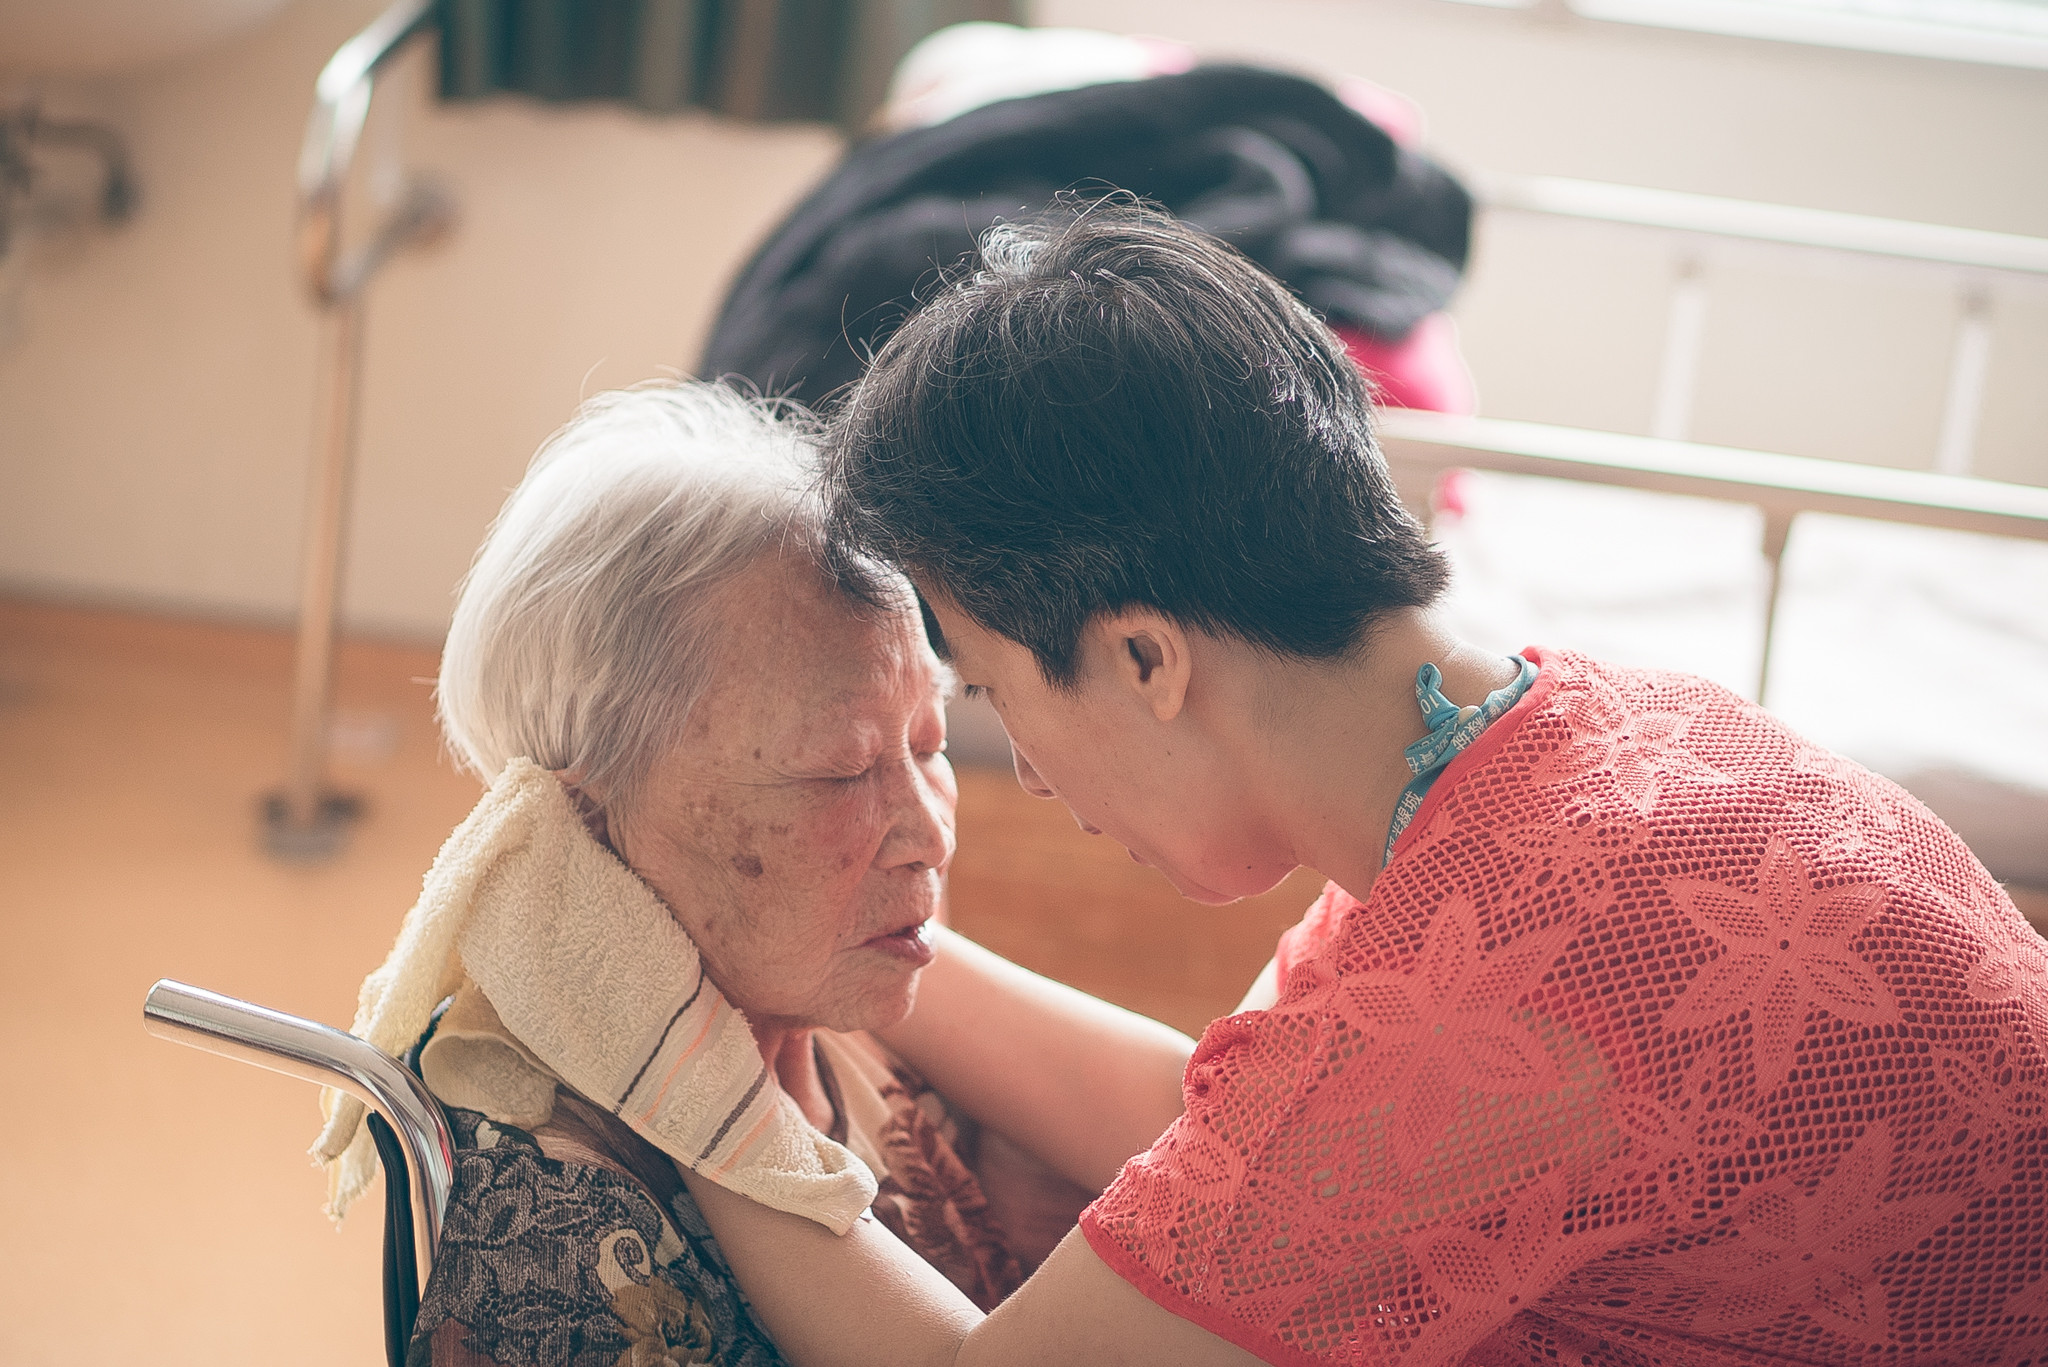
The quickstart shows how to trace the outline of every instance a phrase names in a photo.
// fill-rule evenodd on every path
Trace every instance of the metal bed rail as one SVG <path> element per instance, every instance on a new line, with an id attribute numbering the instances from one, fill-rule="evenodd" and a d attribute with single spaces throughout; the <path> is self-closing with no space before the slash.
<path id="1" fill-rule="evenodd" d="M 1480 178 L 1480 194 L 1487 207 L 1692 233 L 2018 274 L 2048 276 L 2048 239 L 1666 190 L 1556 177 L 1495 175 Z"/>
<path id="2" fill-rule="evenodd" d="M 1748 504 L 1764 514 L 1763 552 L 1769 568 L 1757 697 L 1763 700 L 1781 585 L 1781 566 L 1793 521 L 1801 513 L 1823 513 L 2048 541 L 2048 488 L 1917 471 L 1503 420 L 1458 417 L 1410 410 L 1387 410 L 1378 416 L 1381 446 L 1404 497 L 1421 512 L 1439 473 L 1462 468 L 1563 479 Z"/>
<path id="3" fill-rule="evenodd" d="M 1490 175 L 1477 177 L 1479 196 L 1488 209 L 1611 224 L 1672 234 L 1683 243 L 1676 260 L 1650 435 L 1677 440 L 1688 436 L 1708 303 L 1703 244 L 1714 239 L 1743 241 L 1938 270 L 1953 279 L 1959 305 L 1942 418 L 1931 463 L 1935 471 L 1966 475 L 1972 466 L 1991 359 L 1993 295 L 1998 288 L 2023 282 L 2048 283 L 2048 239 L 2012 234 L 1656 189 L 1555 177 Z"/>
<path id="4" fill-rule="evenodd" d="M 142 1011 L 149 1034 L 350 1094 L 383 1118 L 395 1134 L 407 1162 L 414 1235 L 412 1241 L 418 1292 L 427 1286 L 452 1185 L 454 1142 L 437 1102 L 417 1077 L 397 1060 L 354 1035 L 314 1022 L 165 978 L 151 988 Z"/>

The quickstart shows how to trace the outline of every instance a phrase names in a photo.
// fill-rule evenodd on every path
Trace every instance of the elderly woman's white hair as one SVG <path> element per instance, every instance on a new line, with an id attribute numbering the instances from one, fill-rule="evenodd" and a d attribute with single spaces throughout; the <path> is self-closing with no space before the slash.
<path id="1" fill-rule="evenodd" d="M 879 604 L 891 587 L 882 571 L 832 554 L 822 537 L 809 416 L 794 405 L 745 396 L 720 383 L 654 383 L 595 396 L 542 447 L 489 531 L 461 587 L 442 658 L 437 694 L 441 726 L 462 763 L 489 783 L 510 759 L 524 756 L 550 769 L 574 771 L 583 789 L 609 804 L 625 802 L 710 684 L 719 647 L 722 588 L 765 551 L 779 547 L 804 552 L 857 603 Z"/>

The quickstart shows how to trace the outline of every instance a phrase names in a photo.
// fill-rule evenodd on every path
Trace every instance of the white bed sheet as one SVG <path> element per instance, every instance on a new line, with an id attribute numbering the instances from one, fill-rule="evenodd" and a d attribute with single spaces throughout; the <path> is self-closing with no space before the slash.
<path id="1" fill-rule="evenodd" d="M 1958 831 L 1999 878 L 2048 888 L 2048 544 L 1812 514 L 1797 520 L 1787 551 L 1766 704 L 1806 736 L 1901 782 Z M 1531 643 L 1576 649 L 1616 662 L 1690 671 L 1754 697 L 1767 581 L 1760 513 L 1744 506 L 1535 478 L 1462 471 L 1456 478 L 1462 513 L 1439 515 L 1433 531 L 1457 570 L 1447 609 L 1456 628 L 1476 642 L 1506 651 Z"/>

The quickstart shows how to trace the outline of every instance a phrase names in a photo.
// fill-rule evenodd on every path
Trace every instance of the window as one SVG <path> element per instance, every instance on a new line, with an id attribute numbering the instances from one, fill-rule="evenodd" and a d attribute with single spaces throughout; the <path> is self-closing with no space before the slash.
<path id="1" fill-rule="evenodd" d="M 2048 0 L 1563 0 L 1573 11 L 1591 18 L 1929 57 L 2048 69 Z M 1505 7 L 1526 7 L 1543 0 L 1475 0 Z"/>

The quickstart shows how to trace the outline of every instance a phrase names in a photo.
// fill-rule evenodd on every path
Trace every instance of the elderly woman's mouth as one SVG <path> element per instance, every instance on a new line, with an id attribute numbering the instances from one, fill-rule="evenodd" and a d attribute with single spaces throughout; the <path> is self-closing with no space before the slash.
<path id="1" fill-rule="evenodd" d="M 912 966 L 921 968 L 930 964 L 937 954 L 932 921 L 928 918 L 876 936 L 864 942 L 863 947 L 879 950 L 897 957 Z"/>

